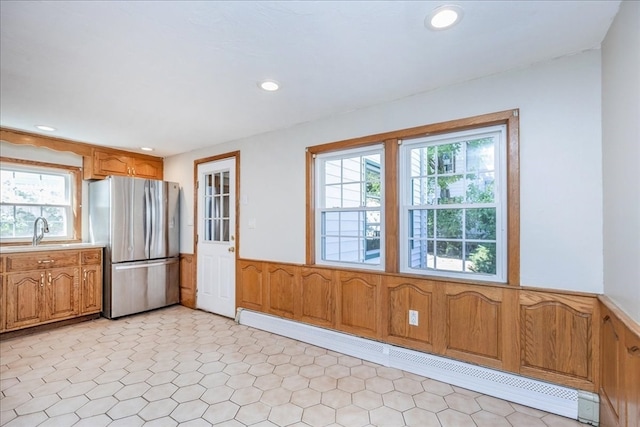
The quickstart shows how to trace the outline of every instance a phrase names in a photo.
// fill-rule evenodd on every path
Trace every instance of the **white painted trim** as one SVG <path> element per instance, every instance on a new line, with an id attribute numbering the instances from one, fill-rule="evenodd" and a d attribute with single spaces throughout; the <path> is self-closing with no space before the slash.
<path id="1" fill-rule="evenodd" d="M 387 344 L 305 324 L 298 322 L 244 309 L 239 309 L 235 320 L 241 324 L 267 331 L 382 365 L 392 367 L 495 397 L 573 419 L 578 419 L 579 394 L 584 400 L 584 394 L 594 394 L 504 372 Z M 598 425 L 597 412 L 594 419 L 581 421 Z"/>

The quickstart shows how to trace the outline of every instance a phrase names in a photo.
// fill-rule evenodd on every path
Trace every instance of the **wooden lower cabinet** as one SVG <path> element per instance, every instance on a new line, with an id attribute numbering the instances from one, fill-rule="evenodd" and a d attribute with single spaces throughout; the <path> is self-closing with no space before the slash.
<path id="1" fill-rule="evenodd" d="M 8 274 L 7 315 L 7 329 L 14 329 L 33 325 L 52 320 L 61 320 L 79 315 L 78 268 L 62 268 L 32 272 Z"/>
<path id="2" fill-rule="evenodd" d="M 6 311 L 7 315 L 6 324 L 9 330 L 35 325 L 44 321 L 43 314 L 43 303 L 44 293 L 45 271 L 38 271 L 34 272 L 7 274 Z"/>
<path id="3" fill-rule="evenodd" d="M 46 271 L 46 279 L 44 289 L 45 293 L 44 300 L 45 306 L 43 312 L 44 320 L 60 320 L 65 319 L 79 315 L 79 296 L 80 292 L 79 285 L 79 269 L 75 267 L 71 268 L 54 269 Z"/>
<path id="4" fill-rule="evenodd" d="M 11 331 L 100 312 L 102 304 L 102 248 L 79 251 L 62 251 L 17 253 L 6 256 L 6 273 L 2 275 L 2 298 L 0 298 L 0 308 L 2 312 L 2 331 Z M 64 267 L 46 268 L 58 264 L 65 265 Z"/>
<path id="5" fill-rule="evenodd" d="M 101 265 L 91 265 L 89 266 L 83 266 L 81 293 L 82 297 L 80 303 L 80 313 L 81 315 L 100 312 L 102 304 L 102 269 Z"/>

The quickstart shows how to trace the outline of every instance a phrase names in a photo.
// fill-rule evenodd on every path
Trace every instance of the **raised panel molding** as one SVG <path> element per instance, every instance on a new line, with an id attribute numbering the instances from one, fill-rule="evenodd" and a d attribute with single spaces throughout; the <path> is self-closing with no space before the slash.
<path id="1" fill-rule="evenodd" d="M 622 346 L 618 330 L 620 329 L 615 320 L 607 313 L 603 319 L 601 327 L 601 346 L 602 370 L 601 374 L 602 378 L 601 384 L 600 395 L 602 403 L 607 406 L 614 419 L 613 423 L 617 425 L 619 422 L 620 412 L 620 393 L 623 391 L 620 386 L 620 374 L 619 370 L 620 364 L 620 351 Z"/>
<path id="2" fill-rule="evenodd" d="M 247 308 L 259 310 L 263 310 L 263 286 L 262 263 L 239 262 L 239 288 L 237 294 L 237 306 Z"/>
<path id="3" fill-rule="evenodd" d="M 458 352 L 466 354 L 466 358 L 473 360 L 473 355 L 489 359 L 484 363 L 501 368 L 502 317 L 501 308 L 501 301 L 493 299 L 474 290 L 461 292 L 447 295 L 446 302 L 447 317 L 446 354 L 454 355 Z"/>
<path id="4" fill-rule="evenodd" d="M 640 325 L 619 309 L 606 296 L 600 296 L 600 327 L 601 361 L 600 365 L 601 379 L 599 391 L 600 397 L 600 427 L 634 427 L 640 425 Z"/>
<path id="5" fill-rule="evenodd" d="M 300 296 L 301 304 L 301 313 L 300 320 L 321 326 L 335 327 L 335 297 L 333 273 L 331 270 L 327 270 L 312 268 L 303 268 L 301 274 Z"/>
<path id="6" fill-rule="evenodd" d="M 295 296 L 297 277 L 297 269 L 289 266 L 270 266 L 267 270 L 267 308 L 268 312 L 288 318 L 294 318 L 295 314 Z"/>
<path id="7" fill-rule="evenodd" d="M 195 258 L 194 254 L 190 254 L 180 253 L 180 304 L 190 308 L 196 309 L 196 284 L 194 279 L 196 273 Z"/>
<path id="8" fill-rule="evenodd" d="M 384 296 L 383 301 L 383 320 L 386 326 L 383 332 L 390 342 L 408 346 L 429 351 L 433 350 L 432 293 L 432 286 L 418 281 L 410 281 L 400 278 L 390 278 L 383 282 Z M 409 325 L 409 310 L 414 310 L 418 312 L 418 326 Z"/>
<path id="9" fill-rule="evenodd" d="M 521 372 L 527 374 L 534 372 L 541 377 L 551 380 L 558 376 L 562 376 L 576 387 L 593 389 L 594 381 L 594 348 L 597 344 L 593 343 L 594 331 L 593 315 L 595 308 L 593 302 L 580 297 L 544 295 L 544 298 L 531 292 L 521 292 Z"/>
<path id="10" fill-rule="evenodd" d="M 378 294 L 379 290 L 380 278 L 378 275 L 366 274 L 359 274 L 340 272 L 339 286 L 339 326 L 348 331 L 362 334 L 363 336 L 377 338 L 379 330 L 378 324 L 379 302 Z"/>

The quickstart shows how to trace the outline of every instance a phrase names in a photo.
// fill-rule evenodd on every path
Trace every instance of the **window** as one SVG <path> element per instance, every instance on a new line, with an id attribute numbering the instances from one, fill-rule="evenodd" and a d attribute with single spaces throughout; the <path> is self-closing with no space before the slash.
<path id="1" fill-rule="evenodd" d="M 427 276 L 434 280 L 479 281 L 519 285 L 520 275 L 519 166 L 519 110 L 509 110 L 319 145 L 307 148 L 307 265 L 324 264 L 346 267 L 376 269 L 389 273 L 408 273 Z"/>
<path id="2" fill-rule="evenodd" d="M 383 169 L 382 164 L 382 146 L 377 146 L 362 150 L 346 150 L 318 155 L 316 159 L 317 204 L 316 217 L 317 252 L 320 256 L 320 262 L 324 264 L 357 264 L 374 268 L 382 266 L 382 244 L 383 184 L 381 178 Z"/>
<path id="3" fill-rule="evenodd" d="M 80 168 L 2 158 L 0 166 L 0 238 L 3 243 L 16 242 L 30 242 L 33 236 L 33 226 L 36 218 L 43 217 L 48 221 L 49 231 L 45 236 L 45 240 L 78 240 L 80 224 L 78 205 L 80 186 Z"/>
<path id="4" fill-rule="evenodd" d="M 506 194 L 505 139 L 506 125 L 403 141 L 401 152 L 402 163 L 400 167 L 402 191 L 400 219 L 403 237 L 401 241 L 401 271 L 458 277 L 467 277 L 480 280 L 504 281 L 506 266 L 505 252 L 506 232 Z"/>

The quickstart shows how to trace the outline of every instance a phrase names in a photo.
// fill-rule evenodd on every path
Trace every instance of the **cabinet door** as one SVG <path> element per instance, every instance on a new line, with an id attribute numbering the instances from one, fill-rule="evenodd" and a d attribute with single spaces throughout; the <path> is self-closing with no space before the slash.
<path id="1" fill-rule="evenodd" d="M 54 320 L 77 316 L 79 313 L 79 285 L 78 268 L 74 267 L 72 268 L 51 269 L 46 271 L 47 276 L 45 285 L 46 293 L 45 299 L 47 308 L 45 314 L 47 320 Z"/>
<path id="2" fill-rule="evenodd" d="M 38 324 L 41 320 L 43 290 L 46 271 L 34 272 L 7 274 L 6 293 L 6 321 L 7 329 L 13 329 Z"/>
<path id="3" fill-rule="evenodd" d="M 133 174 L 137 177 L 153 179 L 163 179 L 163 164 L 162 160 L 155 160 L 139 158 L 133 158 Z"/>
<path id="4" fill-rule="evenodd" d="M 6 327 L 6 307 L 5 303 L 6 299 L 5 292 L 5 279 L 3 274 L 0 274 L 0 332 L 4 331 Z M 1 266 L 1 261 L 0 264 Z"/>
<path id="5" fill-rule="evenodd" d="M 130 158 L 125 156 L 95 150 L 93 161 L 94 162 L 93 169 L 93 173 L 96 175 L 101 175 L 105 176 L 110 175 L 130 175 L 131 173 L 132 163 Z"/>
<path id="6" fill-rule="evenodd" d="M 80 314 L 87 314 L 101 311 L 102 293 L 102 269 L 100 265 L 92 265 L 83 267 L 83 273 L 81 293 L 81 299 Z"/>

